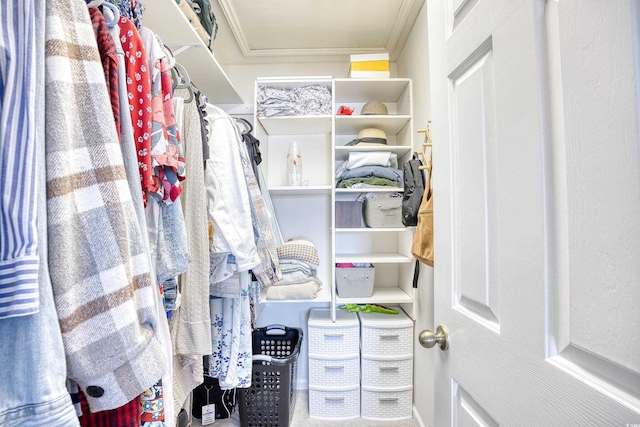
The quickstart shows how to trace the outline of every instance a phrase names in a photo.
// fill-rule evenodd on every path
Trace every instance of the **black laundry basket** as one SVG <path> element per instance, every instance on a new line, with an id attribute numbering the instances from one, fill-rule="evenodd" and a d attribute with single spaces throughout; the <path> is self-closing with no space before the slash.
<path id="1" fill-rule="evenodd" d="M 252 384 L 250 388 L 239 389 L 239 408 L 241 427 L 289 427 L 294 408 L 297 377 L 297 362 L 303 337 L 303 331 L 299 328 L 291 328 L 281 325 L 272 325 L 257 329 L 252 333 L 253 349 Z"/>

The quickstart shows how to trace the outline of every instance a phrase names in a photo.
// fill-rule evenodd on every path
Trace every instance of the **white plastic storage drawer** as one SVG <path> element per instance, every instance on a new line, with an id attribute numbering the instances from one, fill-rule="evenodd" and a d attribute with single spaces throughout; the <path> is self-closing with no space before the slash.
<path id="1" fill-rule="evenodd" d="M 364 387 L 389 388 L 394 388 L 413 385 L 413 357 L 409 355 L 399 359 L 375 360 L 362 357 L 362 376 L 361 385 Z"/>
<path id="2" fill-rule="evenodd" d="M 392 420 L 407 419 L 412 417 L 412 387 L 399 388 L 391 390 L 387 389 L 368 388 L 363 387 L 361 393 L 361 416 L 363 419 L 382 420 Z"/>
<path id="3" fill-rule="evenodd" d="M 358 354 L 355 354 L 354 357 L 346 359 L 320 359 L 309 357 L 309 385 L 313 386 L 328 387 L 339 387 L 358 386 L 360 383 L 360 359 Z"/>
<path id="4" fill-rule="evenodd" d="M 356 313 L 341 311 L 336 311 L 336 322 L 332 321 L 330 315 L 331 313 L 329 309 L 319 309 L 315 308 L 310 310 L 308 322 L 308 340 L 309 357 L 320 356 L 324 358 L 349 358 L 359 353 L 359 345 L 360 339 L 359 322 Z"/>
<path id="5" fill-rule="evenodd" d="M 363 357 L 389 356 L 394 357 L 398 357 L 413 354 L 413 321 L 399 308 L 399 314 L 395 315 L 380 313 L 359 313 L 361 325 L 361 338 L 362 342 L 361 351 Z"/>
<path id="6" fill-rule="evenodd" d="M 340 420 L 351 419 L 360 417 L 360 389 L 358 385 L 347 389 L 335 389 L 309 388 L 309 417 L 314 418 Z"/>

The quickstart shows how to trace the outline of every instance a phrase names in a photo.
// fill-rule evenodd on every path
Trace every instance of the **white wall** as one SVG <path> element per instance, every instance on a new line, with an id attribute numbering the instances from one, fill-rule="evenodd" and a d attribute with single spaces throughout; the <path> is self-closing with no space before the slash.
<path id="1" fill-rule="evenodd" d="M 414 346 L 414 405 L 417 412 L 416 418 L 423 426 L 432 426 L 434 421 L 434 391 L 433 370 L 435 349 L 425 349 L 418 344 L 417 337 L 418 333 L 424 329 L 434 330 L 433 323 L 433 268 L 421 264 L 417 299 L 414 311 L 416 315 Z M 427 18 L 427 8 L 425 2 L 416 21 L 402 53 L 396 62 L 397 76 L 402 77 L 410 77 L 413 81 L 413 124 L 417 129 L 426 127 L 431 110 L 430 101 Z M 416 133 L 414 139 L 414 151 L 420 151 L 424 136 Z"/>

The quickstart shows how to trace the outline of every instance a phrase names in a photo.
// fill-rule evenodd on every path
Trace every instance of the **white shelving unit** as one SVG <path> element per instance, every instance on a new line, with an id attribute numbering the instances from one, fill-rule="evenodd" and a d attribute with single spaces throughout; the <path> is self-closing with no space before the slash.
<path id="1" fill-rule="evenodd" d="M 174 0 L 155 0 L 148 4 L 143 17 L 143 25 L 154 31 L 162 40 L 176 55 L 176 61 L 185 67 L 191 80 L 212 104 L 245 104 L 211 51 L 206 46 L 180 8 Z"/>
<path id="2" fill-rule="evenodd" d="M 334 96 L 336 111 L 341 105 L 355 109 L 352 116 L 336 116 L 334 122 L 334 169 L 349 157 L 349 152 L 364 151 L 390 151 L 397 155 L 399 169 L 405 160 L 410 159 L 413 148 L 412 121 L 412 88 L 410 79 L 336 79 Z M 335 300 L 336 305 L 348 303 L 377 303 L 385 305 L 395 304 L 401 306 L 409 313 L 413 313 L 414 292 L 412 287 L 413 267 L 413 258 L 410 252 L 413 228 L 334 228 L 334 263 L 372 263 L 375 268 L 374 292 L 372 296 L 367 298 L 342 298 L 336 295 Z M 359 132 L 366 128 L 375 128 L 383 130 L 387 137 L 387 146 L 347 146 L 346 144 L 357 137 Z M 403 187 L 386 187 L 373 189 L 334 189 L 334 206 L 336 201 L 352 201 L 365 192 L 380 193 L 403 192 Z M 385 103 L 389 115 L 358 115 L 364 105 L 371 101 L 379 101 Z"/>
<path id="3" fill-rule="evenodd" d="M 332 115 L 318 115 L 314 116 L 290 116 L 256 117 L 254 128 L 254 136 L 259 140 L 263 161 L 261 165 L 284 239 L 302 236 L 310 240 L 316 247 L 321 264 L 318 270 L 318 277 L 324 284 L 316 298 L 309 301 L 293 300 L 288 303 L 302 303 L 309 302 L 329 304 L 332 300 L 332 271 L 330 262 L 332 258 L 331 205 L 333 186 L 332 171 L 332 137 L 333 119 Z M 312 85 L 321 85 L 327 87 L 333 94 L 333 80 L 329 78 L 293 78 L 289 80 L 275 79 L 261 79 L 256 82 L 256 99 L 259 85 L 283 89 L 290 89 Z M 287 186 L 286 161 L 289 143 L 296 140 L 302 153 L 302 186 Z M 253 110 L 258 111 L 257 100 Z M 270 304 L 276 301 L 267 300 L 266 303 Z"/>
<path id="4" fill-rule="evenodd" d="M 409 159 L 413 150 L 412 119 L 412 88 L 410 79 L 364 79 L 296 78 L 287 79 L 259 79 L 256 83 L 256 100 L 258 85 L 289 89 L 315 84 L 324 85 L 331 90 L 333 98 L 332 116 L 257 117 L 253 132 L 260 141 L 263 155 L 263 169 L 279 223 L 285 239 L 297 236 L 306 236 L 317 247 L 321 263 L 318 274 L 324 285 L 322 293 L 314 302 L 328 302 L 335 317 L 336 305 L 347 303 L 372 303 L 400 305 L 407 313 L 413 313 L 414 292 L 412 287 L 413 259 L 410 250 L 414 228 L 335 228 L 335 205 L 337 201 L 354 201 L 361 193 L 372 192 L 378 193 L 403 192 L 402 183 L 397 187 L 366 189 L 336 188 L 334 170 L 354 151 L 390 151 L 397 155 L 399 169 L 405 160 Z M 335 263 L 372 263 L 376 269 L 373 295 L 368 298 L 339 298 L 335 286 Z M 302 152 L 303 186 L 293 187 L 286 184 L 286 155 L 289 142 L 296 140 Z M 387 135 L 388 146 L 349 146 L 345 144 L 358 137 L 360 130 L 370 127 L 382 129 Z M 368 101 L 382 101 L 387 106 L 388 116 L 363 116 L 358 113 Z M 342 105 L 355 109 L 352 116 L 336 116 L 336 111 Z"/>

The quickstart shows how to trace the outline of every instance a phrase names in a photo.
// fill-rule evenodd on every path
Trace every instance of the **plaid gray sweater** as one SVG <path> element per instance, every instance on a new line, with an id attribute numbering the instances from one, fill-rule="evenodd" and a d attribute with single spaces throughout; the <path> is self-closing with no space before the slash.
<path id="1" fill-rule="evenodd" d="M 155 289 L 152 285 L 148 260 L 142 244 L 142 231 L 137 221 L 126 177 L 102 67 L 86 3 L 82 0 L 50 0 L 46 4 L 46 147 L 48 231 L 50 273 L 68 366 L 68 376 L 79 384 L 87 396 L 92 412 L 119 407 L 131 400 L 158 381 L 166 370 L 167 365 L 155 331 L 159 321 L 154 308 Z"/>

